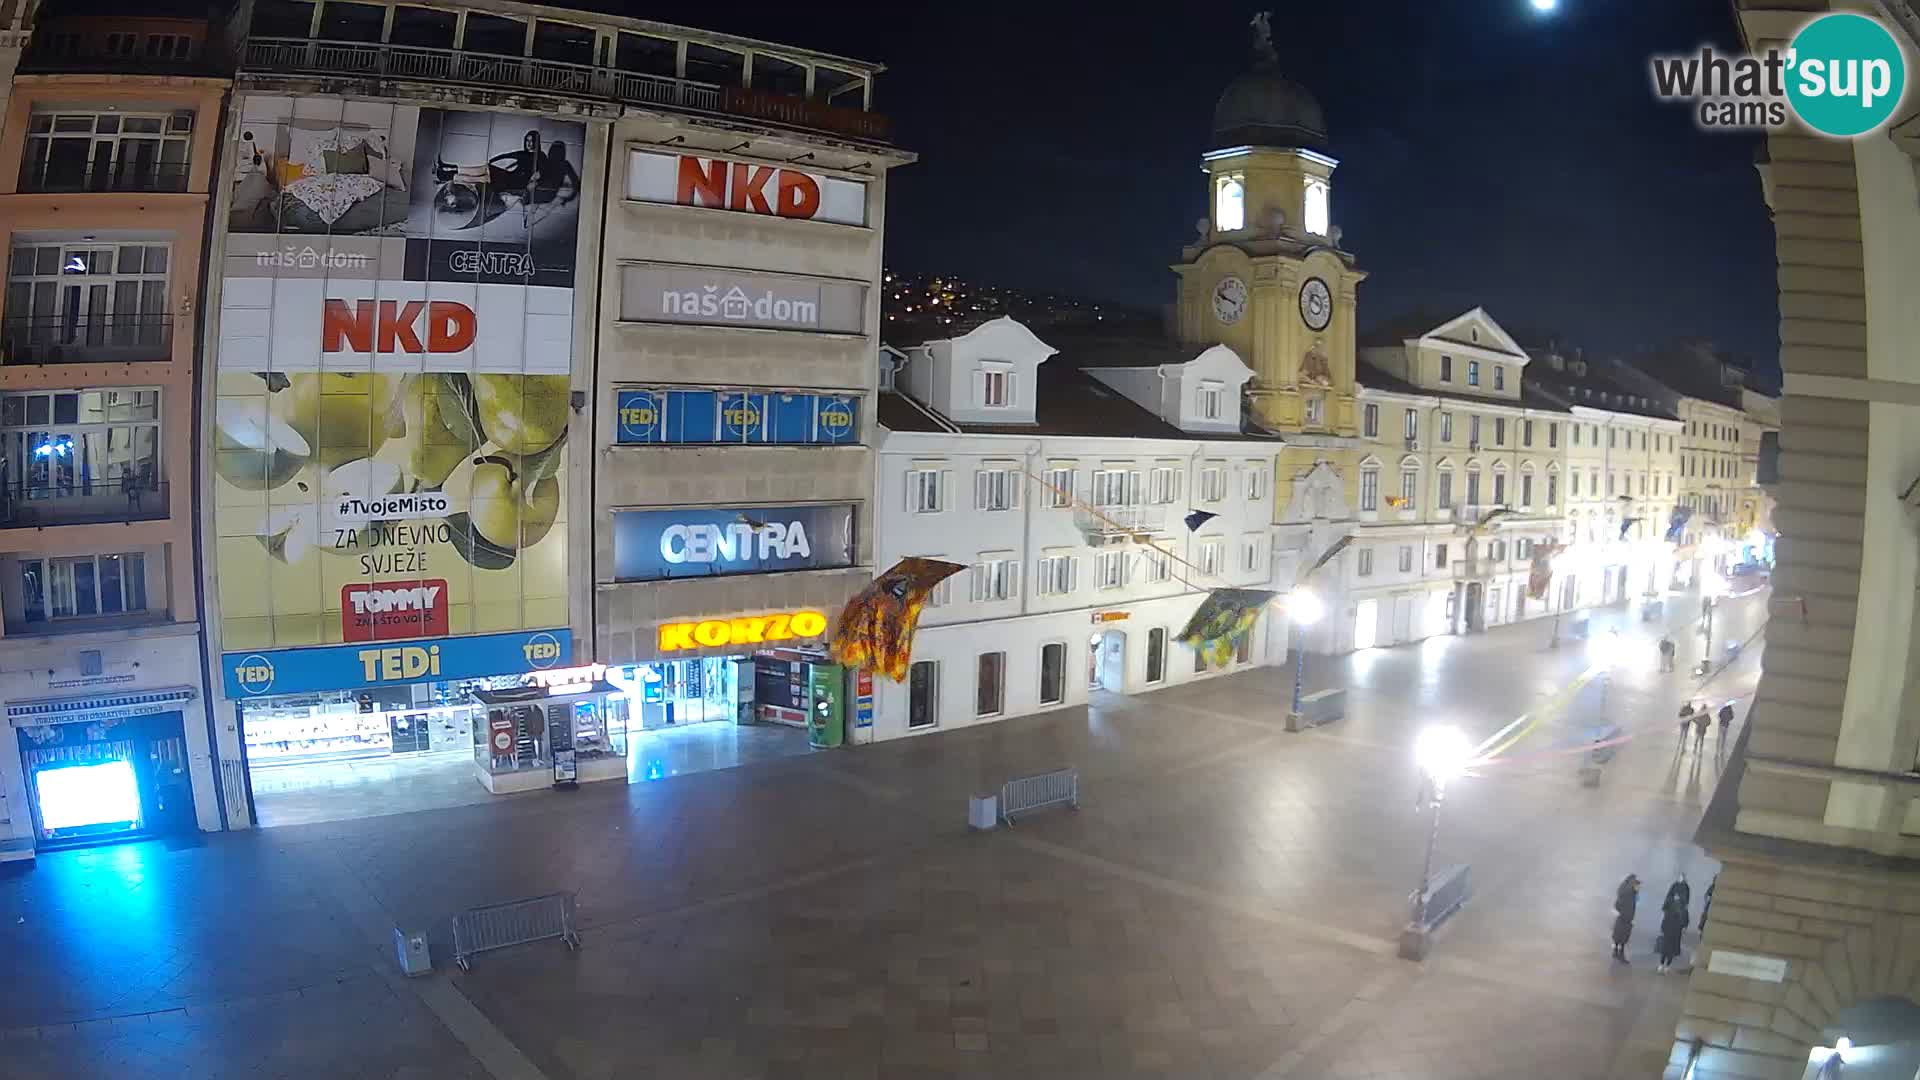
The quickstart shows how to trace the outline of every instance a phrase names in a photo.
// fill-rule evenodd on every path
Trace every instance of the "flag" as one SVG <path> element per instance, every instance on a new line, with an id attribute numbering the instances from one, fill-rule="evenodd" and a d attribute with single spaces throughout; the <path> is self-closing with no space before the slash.
<path id="1" fill-rule="evenodd" d="M 1190 532 L 1195 531 L 1209 521 L 1219 516 L 1214 513 L 1201 510 L 1196 510 L 1185 516 L 1184 521 Z"/>
<path id="2" fill-rule="evenodd" d="M 1629 529 L 1643 519 L 1635 516 L 1634 518 L 1623 518 L 1620 524 L 1619 539 L 1623 541 L 1626 540 Z"/>
<path id="3" fill-rule="evenodd" d="M 912 644 L 919 614 L 928 595 L 937 585 L 966 567 L 959 564 L 924 558 L 904 558 L 849 600 L 840 614 L 829 646 L 833 660 L 849 667 L 867 667 L 897 683 L 905 680 L 911 660 Z"/>
<path id="4" fill-rule="evenodd" d="M 1682 540 L 1686 526 L 1693 512 L 1690 507 L 1675 507 L 1671 515 L 1669 524 L 1665 537 L 1666 542 L 1677 544 Z"/>
<path id="5" fill-rule="evenodd" d="M 1496 507 L 1484 513 L 1467 531 L 1466 536 L 1470 544 L 1487 526 L 1502 517 L 1513 515 L 1514 511 L 1506 507 Z"/>
<path id="6" fill-rule="evenodd" d="M 1353 542 L 1354 537 L 1351 533 L 1338 539 L 1303 573 L 1297 575 L 1296 582 L 1297 586 L 1303 584 L 1315 573 L 1348 547 Z"/>
<path id="7" fill-rule="evenodd" d="M 1176 639 L 1190 646 L 1205 659 L 1209 666 L 1221 666 L 1232 657 L 1239 643 L 1250 631 L 1261 611 L 1278 594 L 1271 590 L 1247 589 L 1217 589 L 1208 593 Z"/>
<path id="8" fill-rule="evenodd" d="M 1562 549 L 1563 545 L 1551 542 L 1543 542 L 1535 545 L 1530 562 L 1528 585 L 1528 595 L 1535 599 L 1544 599 L 1550 586 L 1552 575 L 1552 559 Z"/>

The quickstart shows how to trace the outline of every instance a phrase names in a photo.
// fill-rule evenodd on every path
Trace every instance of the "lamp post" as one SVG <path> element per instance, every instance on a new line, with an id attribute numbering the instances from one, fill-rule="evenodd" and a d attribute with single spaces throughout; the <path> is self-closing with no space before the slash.
<path id="1" fill-rule="evenodd" d="M 1433 928 L 1465 899 L 1466 886 L 1465 867 L 1449 876 L 1444 898 L 1434 896 L 1433 863 L 1447 782 L 1464 772 L 1475 750 L 1464 733 L 1452 726 L 1435 726 L 1423 730 L 1416 741 L 1414 758 L 1425 777 L 1431 816 L 1420 883 L 1411 899 L 1409 923 L 1402 935 L 1400 955 L 1406 959 L 1424 960 Z M 1437 911 L 1434 899 L 1440 899 Z"/>
<path id="2" fill-rule="evenodd" d="M 1728 585 L 1726 578 L 1716 570 L 1708 570 L 1702 579 L 1703 609 L 1705 647 L 1696 674 L 1706 676 L 1711 671 L 1712 665 L 1714 618 L 1720 598 L 1726 593 Z"/>
<path id="3" fill-rule="evenodd" d="M 1296 661 L 1289 719 L 1297 726 L 1301 716 L 1306 631 L 1324 615 L 1324 605 L 1316 593 L 1304 586 L 1297 586 L 1287 596 L 1286 607 L 1290 620 L 1296 629 Z"/>
<path id="4" fill-rule="evenodd" d="M 1589 656 L 1601 671 L 1600 719 L 1604 725 L 1607 718 L 1611 673 L 1622 652 L 1622 643 L 1618 630 L 1611 630 L 1593 638 L 1589 644 Z"/>
<path id="5" fill-rule="evenodd" d="M 1563 552 L 1552 557 L 1550 564 L 1552 571 L 1549 588 L 1551 598 L 1551 590 L 1558 589 L 1562 595 L 1558 599 L 1564 601 L 1564 588 L 1561 581 L 1562 576 L 1573 568 L 1573 561 L 1567 553 Z M 1549 648 L 1557 650 L 1560 646 L 1560 625 L 1565 606 L 1563 601 L 1556 605 L 1552 626 Z"/>

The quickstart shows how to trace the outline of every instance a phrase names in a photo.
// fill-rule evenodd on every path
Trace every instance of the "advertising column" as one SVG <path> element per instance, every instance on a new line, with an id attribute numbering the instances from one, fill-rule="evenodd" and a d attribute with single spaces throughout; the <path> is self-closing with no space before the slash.
<path id="1" fill-rule="evenodd" d="M 252 96 L 242 99 L 231 172 L 210 454 L 219 641 L 228 693 L 256 696 L 278 692 L 256 676 L 260 671 L 302 671 L 304 690 L 333 678 L 341 688 L 432 680 L 449 672 L 503 675 L 566 662 L 570 654 L 565 486 L 582 124 L 533 117 L 337 99 Z M 432 638 L 433 672 L 331 649 Z"/>

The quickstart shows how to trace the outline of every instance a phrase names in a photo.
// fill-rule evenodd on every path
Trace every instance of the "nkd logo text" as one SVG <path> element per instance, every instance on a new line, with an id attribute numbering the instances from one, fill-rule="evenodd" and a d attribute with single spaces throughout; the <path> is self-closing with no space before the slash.
<path id="1" fill-rule="evenodd" d="M 446 602 L 447 582 L 441 578 L 415 582 L 371 584 L 367 582 L 342 586 L 341 601 L 343 641 L 362 641 L 444 636 L 449 632 L 449 616 Z"/>
<path id="2" fill-rule="evenodd" d="M 1814 20 L 1801 29 L 1786 50 L 1769 49 L 1760 54 L 1726 55 L 1704 46 L 1697 54 L 1656 56 L 1649 63 L 1656 97 L 1693 103 L 1696 123 L 1703 129 L 1764 129 L 1785 127 L 1793 116 L 1815 131 L 1835 138 L 1849 138 L 1878 129 L 1893 113 L 1905 92 L 1905 57 L 1892 35 L 1878 21 L 1855 14 L 1831 14 Z"/>

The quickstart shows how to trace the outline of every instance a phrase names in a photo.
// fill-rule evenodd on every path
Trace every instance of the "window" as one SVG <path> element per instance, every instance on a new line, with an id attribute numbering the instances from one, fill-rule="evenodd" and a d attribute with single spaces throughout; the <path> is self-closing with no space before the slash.
<path id="1" fill-rule="evenodd" d="M 1480 379 L 1479 360 L 1470 358 L 1467 362 L 1467 385 L 1472 386 L 1480 386 Z"/>
<path id="2" fill-rule="evenodd" d="M 1453 419 L 1452 414 L 1443 412 L 1439 414 L 1439 441 L 1444 444 L 1450 444 L 1453 440 Z"/>
<path id="3" fill-rule="evenodd" d="M 24 354 L 12 362 L 30 362 L 33 353 L 60 351 L 63 359 L 168 360 L 171 344 L 168 293 L 170 250 L 165 244 L 45 244 L 16 246 L 11 249 L 5 305 L 7 338 L 13 351 Z M 84 351 L 99 351 L 95 357 L 78 355 Z"/>
<path id="4" fill-rule="evenodd" d="M 1551 507 L 1557 504 L 1557 486 L 1558 477 L 1550 473 L 1547 478 L 1546 500 L 1546 505 Z"/>
<path id="5" fill-rule="evenodd" d="M 1440 509 L 1447 510 L 1453 508 L 1452 474 L 1451 470 L 1442 469 L 1438 472 L 1437 491 L 1437 504 Z"/>
<path id="6" fill-rule="evenodd" d="M 1451 356 L 1443 354 L 1440 358 L 1439 378 L 1442 383 L 1449 383 L 1453 381 L 1453 360 Z"/>
<path id="7" fill-rule="evenodd" d="M 1322 236 L 1328 235 L 1330 224 L 1329 191 L 1328 185 L 1324 181 L 1317 179 L 1309 179 L 1305 185 L 1303 209 L 1303 224 L 1309 233 Z"/>
<path id="8" fill-rule="evenodd" d="M 926 608 L 939 608 L 947 606 L 951 602 L 952 588 L 954 576 L 949 576 L 933 588 L 928 594 L 925 603 Z M 926 555 L 921 557 L 947 561 L 945 555 Z"/>
<path id="9" fill-rule="evenodd" d="M 1065 508 L 1071 506 L 1075 470 L 1070 466 L 1056 466 L 1049 467 L 1043 475 L 1046 487 L 1044 505 L 1050 508 Z"/>
<path id="10" fill-rule="evenodd" d="M 937 513 L 943 509 L 943 477 L 946 471 L 941 469 L 917 469 L 907 472 L 908 505 L 912 513 L 918 514 Z"/>
<path id="11" fill-rule="evenodd" d="M 1137 505 L 1139 501 L 1139 485 L 1135 474 L 1128 470 L 1118 469 L 1100 469 L 1092 472 L 1092 503 L 1098 507 L 1116 507 Z"/>
<path id="12" fill-rule="evenodd" d="M 26 559 L 20 560 L 22 606 L 21 621 L 32 624 L 53 620 L 144 612 L 148 606 L 144 554 L 136 552 L 46 559 Z"/>
<path id="13" fill-rule="evenodd" d="M 1374 567 L 1373 550 L 1369 547 L 1356 548 L 1356 572 L 1359 577 L 1372 577 Z"/>
<path id="14" fill-rule="evenodd" d="M 1101 590 L 1108 590 L 1122 588 L 1127 584 L 1128 574 L 1127 550 L 1122 549 L 1100 551 L 1096 556 L 1096 569 L 1095 588 Z"/>
<path id="15" fill-rule="evenodd" d="M 1075 592 L 1077 561 L 1071 554 L 1048 554 L 1038 560 L 1035 588 L 1037 594 L 1045 596 L 1067 595 Z"/>
<path id="16" fill-rule="evenodd" d="M 1617 431 L 1610 426 L 1608 436 L 1607 445 L 1609 449 L 1615 448 Z"/>
<path id="17" fill-rule="evenodd" d="M 1414 468 L 1404 468 L 1401 473 L 1400 496 L 1401 502 L 1400 509 L 1409 511 L 1417 508 L 1418 503 L 1417 494 L 1419 486 L 1419 471 Z"/>
<path id="18" fill-rule="evenodd" d="M 1594 470 L 1588 474 L 1589 497 L 1597 497 L 1599 493 L 1600 474 L 1598 470 Z"/>
<path id="19" fill-rule="evenodd" d="M 1612 497 L 1615 493 L 1615 475 L 1609 471 L 1606 475 L 1606 494 Z"/>
<path id="20" fill-rule="evenodd" d="M 1267 473 L 1263 464 L 1258 462 L 1248 462 L 1245 468 L 1247 500 L 1251 502 L 1258 502 L 1266 497 L 1266 485 Z"/>
<path id="21" fill-rule="evenodd" d="M 1147 656 L 1145 682 L 1149 684 L 1156 684 L 1164 680 L 1165 672 L 1165 664 L 1167 632 L 1164 628 L 1156 627 L 1149 629 L 1147 643 Z"/>
<path id="22" fill-rule="evenodd" d="M 976 602 L 1011 600 L 1018 595 L 1018 565 L 1009 554 L 981 555 L 972 568 L 972 600 Z"/>
<path id="23" fill-rule="evenodd" d="M 1533 476 L 1529 474 L 1522 474 L 1520 481 L 1520 502 L 1523 507 L 1530 508 L 1533 504 Z"/>
<path id="24" fill-rule="evenodd" d="M 1558 429 L 1557 423 L 1549 423 L 1547 427 L 1548 437 L 1548 448 L 1558 448 L 1558 439 L 1557 435 Z"/>
<path id="25" fill-rule="evenodd" d="M 1410 444 L 1417 443 L 1419 428 L 1417 413 L 1413 408 L 1404 410 L 1403 431 L 1404 439 Z"/>
<path id="26" fill-rule="evenodd" d="M 1157 537 L 1155 542 L 1147 546 L 1143 551 L 1144 580 L 1148 583 L 1157 584 L 1168 582 L 1171 577 L 1171 558 L 1167 549 L 1170 541 Z"/>
<path id="27" fill-rule="evenodd" d="M 1368 403 L 1363 410 L 1363 433 L 1365 437 L 1373 438 L 1378 436 L 1378 429 L 1379 409 L 1377 404 Z"/>
<path id="28" fill-rule="evenodd" d="M 977 668 L 976 717 L 987 717 L 999 715 L 1004 709 L 1005 652 L 987 652 L 979 655 Z"/>
<path id="29" fill-rule="evenodd" d="M 1506 541 L 1496 540 L 1490 543 L 1489 548 L 1489 556 L 1491 560 L 1496 563 L 1504 561 L 1506 556 Z"/>
<path id="30" fill-rule="evenodd" d="M 1589 425 L 1588 426 L 1589 444 L 1596 447 L 1599 446 L 1597 425 Z"/>
<path id="31" fill-rule="evenodd" d="M 1506 422 L 1505 418 L 1495 418 L 1494 425 L 1494 445 L 1498 447 L 1506 445 Z"/>
<path id="32" fill-rule="evenodd" d="M 1673 479 L 1672 473 L 1666 474 L 1665 494 L 1670 495 L 1672 494 Z"/>
<path id="33" fill-rule="evenodd" d="M 1220 502 L 1226 499 L 1226 471 L 1224 465 L 1209 465 L 1200 471 L 1201 502 Z"/>
<path id="34" fill-rule="evenodd" d="M 1182 472 L 1178 467 L 1156 466 L 1149 474 L 1148 501 L 1157 505 L 1172 504 L 1181 498 L 1181 484 Z"/>
<path id="35" fill-rule="evenodd" d="M 1469 468 L 1466 474 L 1466 484 L 1465 501 L 1469 507 L 1478 507 L 1481 502 L 1481 487 L 1480 483 L 1481 475 L 1479 469 Z"/>
<path id="36" fill-rule="evenodd" d="M 1505 365 L 1493 364 L 1494 390 L 1505 390 Z"/>
<path id="37" fill-rule="evenodd" d="M 1316 394 L 1307 397 L 1304 404 L 1305 424 L 1309 426 L 1322 426 L 1325 422 L 1325 401 L 1321 395 Z"/>
<path id="38" fill-rule="evenodd" d="M 124 495 L 128 510 L 134 510 L 141 491 L 156 490 L 163 477 L 159 414 L 160 392 L 152 389 L 107 389 L 0 394 L 0 462 L 7 498 L 24 501 L 113 497 L 97 510 L 118 509 Z"/>
<path id="39" fill-rule="evenodd" d="M 1582 428 L 1579 424 L 1570 425 L 1572 438 L 1571 445 L 1578 447 L 1582 444 L 1581 435 Z"/>
<path id="40" fill-rule="evenodd" d="M 1478 448 L 1481 444 L 1481 417 L 1477 415 L 1471 415 L 1468 422 L 1469 444 L 1471 448 Z"/>
<path id="41" fill-rule="evenodd" d="M 1259 534 L 1249 534 L 1243 538 L 1242 549 L 1242 571 L 1248 573 L 1258 572 L 1262 566 L 1262 542 Z"/>
<path id="42" fill-rule="evenodd" d="M 1529 538 L 1519 538 L 1514 543 L 1514 554 L 1517 559 L 1527 559 L 1531 557 L 1534 541 Z"/>
<path id="43" fill-rule="evenodd" d="M 986 467 L 976 471 L 976 510 L 1002 511 L 1018 508 L 1021 475 L 1015 468 L 1003 467 Z"/>
<path id="44" fill-rule="evenodd" d="M 1220 420 L 1222 415 L 1223 384 L 1216 381 L 1204 381 L 1199 384 L 1197 395 L 1197 405 L 1200 418 L 1208 420 Z"/>
<path id="45" fill-rule="evenodd" d="M 1378 507 L 1379 468 L 1363 468 L 1360 473 L 1360 484 L 1359 493 L 1360 509 L 1364 512 L 1376 511 Z"/>
<path id="46" fill-rule="evenodd" d="M 1208 575 L 1218 575 L 1222 571 L 1224 548 L 1223 541 L 1218 537 L 1202 539 L 1198 546 L 1198 561 L 1202 573 Z"/>
<path id="47" fill-rule="evenodd" d="M 1008 367 L 983 367 L 978 373 L 981 390 L 981 403 L 983 407 L 994 408 L 1010 407 L 1012 403 L 1013 381 L 1013 373 Z"/>
<path id="48" fill-rule="evenodd" d="M 1447 569 L 1449 565 L 1449 552 L 1447 543 L 1436 543 L 1435 548 L 1435 568 L 1443 570 Z"/>
<path id="49" fill-rule="evenodd" d="M 1639 495 L 1644 496 L 1647 494 L 1647 477 L 1644 473 L 1639 476 L 1638 485 Z"/>
<path id="50" fill-rule="evenodd" d="M 1534 434 L 1534 421 L 1527 419 L 1522 422 L 1521 428 L 1522 442 L 1523 446 L 1529 448 L 1533 446 Z"/>
<path id="51" fill-rule="evenodd" d="M 1496 472 L 1493 476 L 1493 504 L 1501 506 L 1506 505 L 1506 473 Z"/>
<path id="52" fill-rule="evenodd" d="M 1408 573 L 1413 570 L 1414 554 L 1414 548 L 1410 545 L 1402 545 L 1399 550 L 1398 570 L 1403 573 Z"/>
<path id="53" fill-rule="evenodd" d="M 37 112 L 30 116 L 20 191 L 185 191 L 188 151 L 196 118 L 193 111 L 164 112 Z"/>
<path id="54" fill-rule="evenodd" d="M 1041 653 L 1039 702 L 1043 705 L 1059 704 L 1064 698 L 1066 645 L 1060 642 L 1052 642 L 1042 646 Z"/>
<path id="55" fill-rule="evenodd" d="M 1217 180 L 1215 198 L 1215 230 L 1225 232 L 1236 231 L 1244 228 L 1244 183 L 1238 176 L 1225 176 Z"/>
<path id="56" fill-rule="evenodd" d="M 1647 450 L 1647 432 L 1640 432 L 1640 449 L 1643 451 Z"/>
<path id="57" fill-rule="evenodd" d="M 910 700 L 908 720 L 908 730 L 933 727 L 937 725 L 938 679 L 939 662 L 934 660 L 920 660 L 911 665 L 909 674 Z"/>

